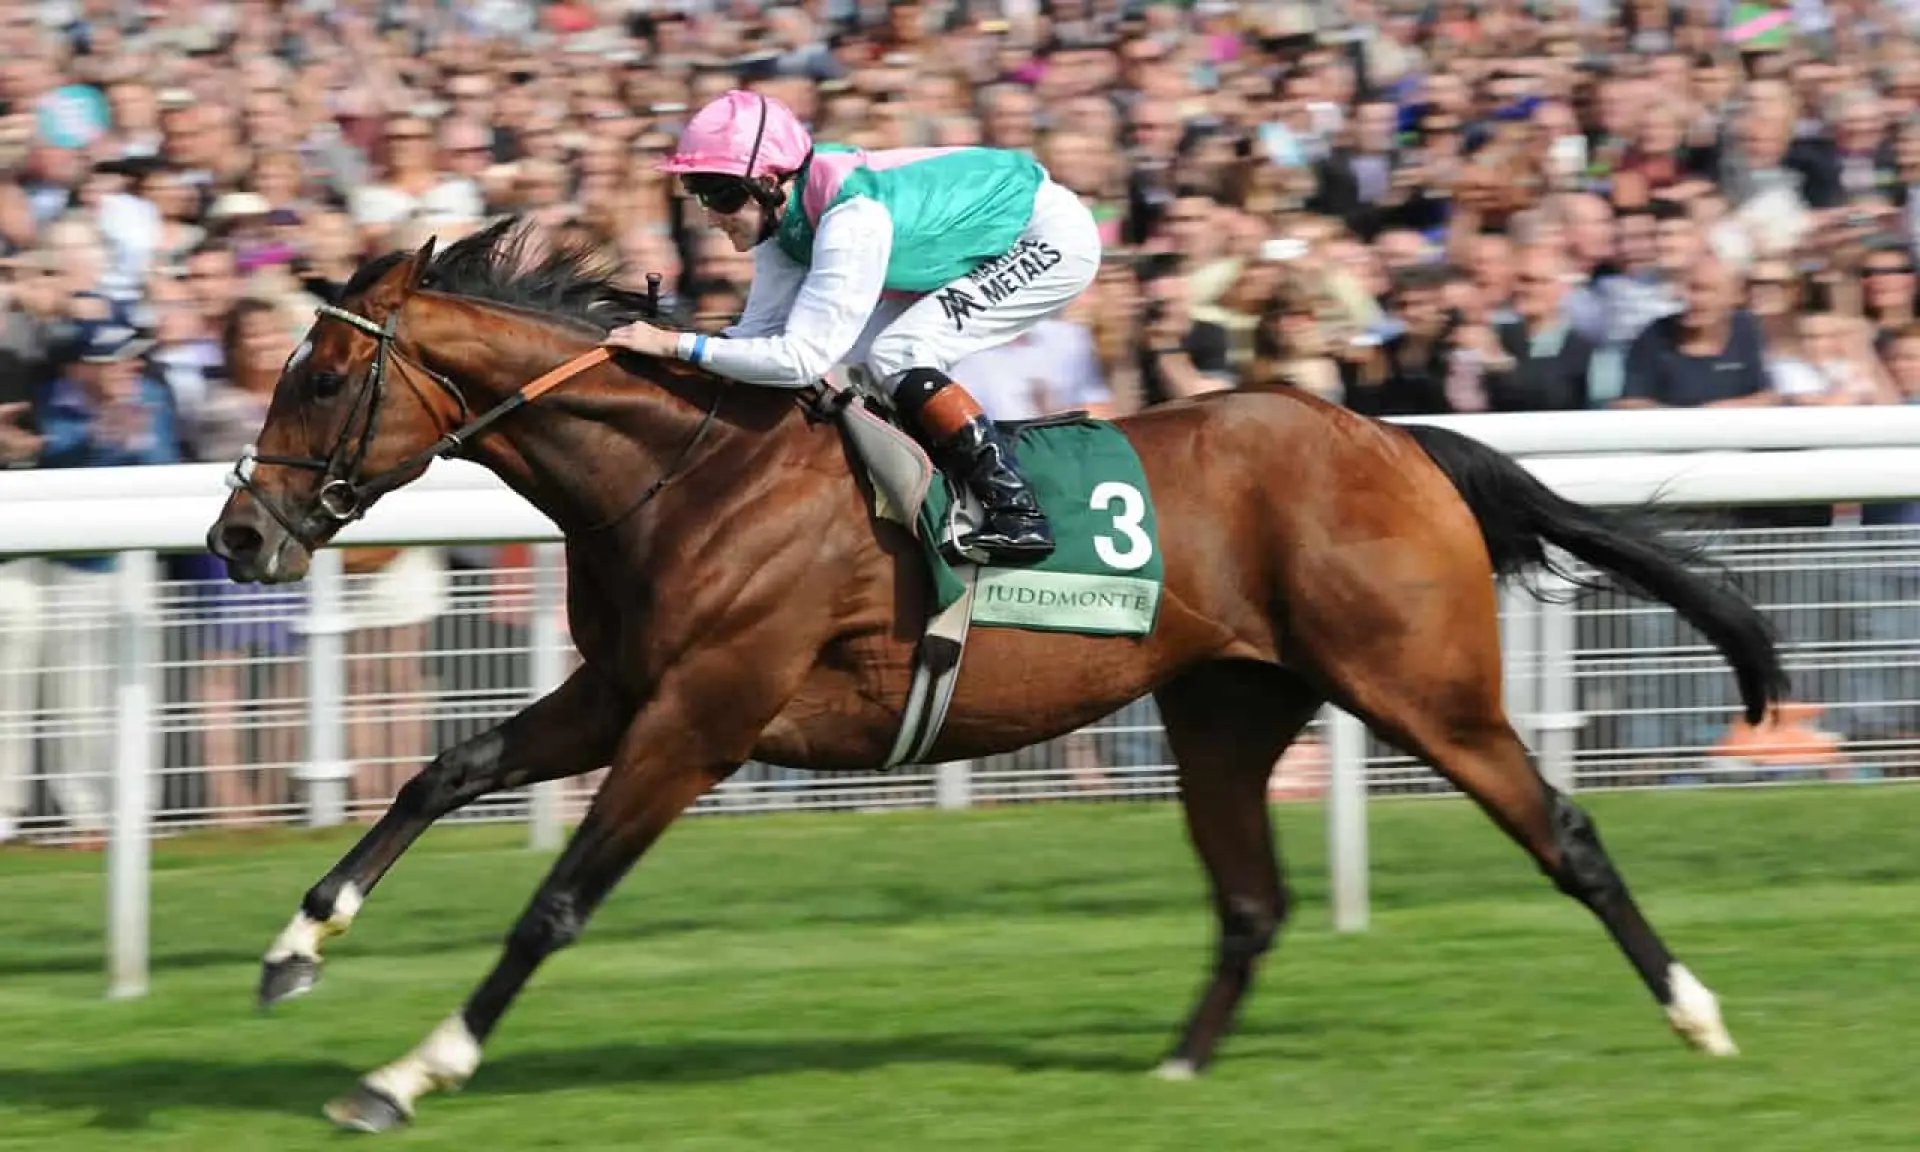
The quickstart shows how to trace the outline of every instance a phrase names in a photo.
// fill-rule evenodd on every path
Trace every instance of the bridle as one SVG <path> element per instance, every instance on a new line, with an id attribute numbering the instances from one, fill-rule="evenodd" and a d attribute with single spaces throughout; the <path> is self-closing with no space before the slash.
<path id="1" fill-rule="evenodd" d="M 394 308 L 383 325 L 340 307 L 321 303 L 316 315 L 348 324 L 375 339 L 376 352 L 331 449 L 325 458 L 258 454 L 251 444 L 243 451 L 226 480 L 227 488 L 247 492 L 306 550 L 316 551 L 320 533 L 334 531 L 362 517 L 378 498 L 403 485 L 435 459 L 456 455 L 494 423 L 581 373 L 611 359 L 610 349 L 598 345 L 532 380 L 476 417 L 457 384 L 399 351 L 396 340 L 400 308 Z M 365 479 L 358 476 L 377 434 L 389 356 L 430 378 L 459 404 L 459 424 L 432 443 L 386 471 Z M 318 472 L 323 477 L 310 509 L 299 517 L 254 484 L 254 472 L 259 465 L 288 467 Z M 713 424 L 724 389 L 718 387 L 702 421 L 670 467 L 634 503 L 589 532 L 611 526 L 651 500 L 674 477 Z M 658 275 L 649 275 L 649 299 L 657 301 Z"/>

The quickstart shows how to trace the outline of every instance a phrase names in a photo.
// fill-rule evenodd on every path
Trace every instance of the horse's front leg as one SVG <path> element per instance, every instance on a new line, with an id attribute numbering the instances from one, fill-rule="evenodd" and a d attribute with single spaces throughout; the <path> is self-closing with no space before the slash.
<path id="1" fill-rule="evenodd" d="M 258 995 L 263 1008 L 310 990 L 318 980 L 320 944 L 346 931 L 367 895 L 419 835 L 437 819 L 489 793 L 586 773 L 606 765 L 632 713 L 631 705 L 602 677 L 584 665 L 553 691 L 499 725 L 441 753 L 402 787 L 386 813 L 305 896 L 300 909 L 266 952 Z"/>
<path id="2" fill-rule="evenodd" d="M 366 1131 L 384 1131 L 412 1118 L 417 1100 L 434 1089 L 458 1088 L 476 1071 L 486 1039 L 543 961 L 576 939 L 613 887 L 689 805 L 731 773 L 748 757 L 761 727 L 778 711 L 731 673 L 714 666 L 738 660 L 734 653 L 706 661 L 707 672 L 677 672 L 643 708 L 621 741 L 610 772 L 582 822 L 509 935 L 495 966 L 458 1010 L 447 1016 L 413 1051 L 367 1075 L 353 1092 L 326 1105 L 326 1114 L 340 1126 Z"/>

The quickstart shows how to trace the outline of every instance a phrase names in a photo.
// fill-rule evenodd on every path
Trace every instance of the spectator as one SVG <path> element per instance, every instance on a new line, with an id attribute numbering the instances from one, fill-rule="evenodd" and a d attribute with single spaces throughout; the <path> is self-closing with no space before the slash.
<path id="1" fill-rule="evenodd" d="M 1295 387 L 1334 403 L 1340 403 L 1343 391 L 1339 364 L 1329 353 L 1329 327 L 1323 315 L 1328 309 L 1306 285 L 1302 275 L 1284 275 L 1258 319 L 1253 336 L 1254 354 L 1247 381 L 1248 388 Z"/>
<path id="2" fill-rule="evenodd" d="M 159 376 L 148 368 L 144 356 L 150 345 L 128 325 L 111 319 L 86 322 L 80 333 L 74 359 L 39 402 L 38 423 L 42 431 L 41 466 L 51 468 L 118 466 L 178 462 L 172 400 Z M 97 843 L 104 830 L 112 735 L 93 718 L 107 711 L 112 637 L 108 618 L 114 562 L 111 557 L 61 557 L 48 562 L 48 607 L 59 607 L 66 624 L 44 647 L 52 672 L 49 707 L 68 715 L 73 731 L 52 741 L 49 751 L 49 782 L 58 805 L 82 841 Z"/>
<path id="3" fill-rule="evenodd" d="M 1920 323 L 1913 323 L 1894 335 L 1888 343 L 1886 362 L 1890 376 L 1903 404 L 1920 404 Z"/>
<path id="4" fill-rule="evenodd" d="M 1846 404 L 1850 405 L 1899 403 L 1899 395 L 1875 351 L 1872 325 L 1860 317 L 1840 314 L 1834 310 L 1830 299 L 1817 300 L 1813 309 L 1799 316 L 1799 340 L 1806 364 L 1812 370 L 1820 386 L 1791 395 L 1795 403 Z"/>
<path id="5" fill-rule="evenodd" d="M 1065 319 L 1044 320 L 1005 345 L 973 354 L 956 363 L 951 373 L 955 379 L 965 381 L 988 414 L 998 421 L 1026 420 L 1069 410 L 1081 410 L 1100 419 L 1113 415 L 1113 395 L 1105 384 L 1090 332 L 1081 324 Z"/>
<path id="6" fill-rule="evenodd" d="M 1142 298 L 1140 356 L 1143 398 L 1148 404 L 1192 397 L 1233 387 L 1228 371 L 1228 335 L 1218 324 L 1192 321 L 1184 259 L 1176 254 L 1160 254 L 1143 261 L 1136 271 Z"/>
<path id="7" fill-rule="evenodd" d="M 1454 338 L 1462 318 L 1448 315 L 1442 293 L 1452 271 L 1440 265 L 1416 264 L 1403 267 L 1395 276 L 1390 300 L 1392 311 L 1401 324 L 1400 330 L 1377 345 L 1362 363 L 1350 364 L 1345 376 L 1345 403 L 1356 411 L 1377 416 L 1444 414 L 1454 409 L 1446 391 Z"/>
<path id="8" fill-rule="evenodd" d="M 1860 271 L 1866 316 L 1873 326 L 1876 345 L 1884 350 L 1895 334 L 1908 328 L 1916 318 L 1915 252 L 1898 238 L 1882 235 L 1868 242 Z"/>
<path id="9" fill-rule="evenodd" d="M 30 718 L 37 708 L 41 658 L 41 562 L 31 557 L 0 559 L 0 844 L 13 840 L 30 803 L 29 774 L 34 747 Z M 37 467 L 44 445 L 33 403 L 50 364 L 46 320 L 58 301 L 48 289 L 42 261 L 13 258 L 0 269 L 0 384 L 0 470 Z"/>
<path id="10" fill-rule="evenodd" d="M 1590 406 L 1594 344 L 1570 327 L 1564 306 L 1570 277 L 1563 254 L 1549 245 L 1525 249 L 1518 260 L 1515 319 L 1496 326 L 1499 346 L 1508 364 L 1491 372 L 1486 379 L 1487 409 L 1494 411 L 1582 410 Z"/>
<path id="11" fill-rule="evenodd" d="M 1625 387 L 1615 407 L 1759 406 L 1778 402 L 1763 372 L 1765 361 L 1759 326 L 1752 313 L 1738 306 L 1740 288 L 1733 270 L 1718 257 L 1706 256 L 1693 268 L 1685 281 L 1683 311 L 1653 322 L 1634 340 L 1627 355 Z"/>

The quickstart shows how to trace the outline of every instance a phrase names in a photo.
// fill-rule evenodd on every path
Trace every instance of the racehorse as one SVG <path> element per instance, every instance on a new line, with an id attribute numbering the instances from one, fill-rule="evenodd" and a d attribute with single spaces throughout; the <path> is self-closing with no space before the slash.
<path id="1" fill-rule="evenodd" d="M 880 765 L 898 726 L 929 595 L 926 562 L 908 529 L 875 517 L 844 438 L 794 393 L 727 382 L 689 363 L 605 354 L 604 333 L 646 311 L 613 268 L 580 247 L 526 248 L 529 232 L 510 217 L 445 249 L 392 253 L 362 267 L 285 364 L 256 446 L 242 457 L 208 543 L 236 582 L 298 581 L 317 549 L 382 495 L 420 476 L 434 458 L 461 452 L 495 472 L 564 532 L 570 628 L 581 662 L 560 687 L 493 729 L 441 752 L 403 786 L 387 811 L 315 886 L 265 956 L 259 996 L 264 1006 L 314 987 L 323 939 L 344 932 L 384 874 L 434 820 L 490 792 L 611 768 L 582 821 L 510 933 L 490 974 L 415 1049 L 366 1076 L 325 1110 L 341 1126 L 380 1131 L 412 1119 L 425 1092 L 464 1083 L 478 1068 L 482 1045 L 538 965 L 576 938 L 607 894 L 683 811 L 749 759 L 819 771 Z M 1166 593 L 1150 635 L 1098 636 L 987 628 L 971 636 L 945 727 L 923 762 L 980 758 L 1057 737 L 1153 694 L 1175 759 L 1187 833 L 1209 877 L 1219 930 L 1212 973 L 1158 1074 L 1188 1079 L 1208 1066 L 1289 910 L 1264 798 L 1271 767 L 1325 702 L 1338 704 L 1465 792 L 1530 856 L 1546 878 L 1597 916 L 1683 1039 L 1712 1055 L 1735 1053 L 1716 998 L 1674 955 L 1642 915 L 1584 810 L 1543 780 L 1503 710 L 1497 584 L 1556 566 L 1555 545 L 1637 594 L 1670 604 L 1716 646 L 1734 671 L 1749 720 L 1763 719 L 1787 681 L 1766 622 L 1745 599 L 1637 515 L 1598 511 L 1560 498 L 1499 452 L 1449 431 L 1382 424 L 1298 391 L 1228 393 L 1162 405 L 1117 421 L 1138 455 L 1158 509 Z"/>

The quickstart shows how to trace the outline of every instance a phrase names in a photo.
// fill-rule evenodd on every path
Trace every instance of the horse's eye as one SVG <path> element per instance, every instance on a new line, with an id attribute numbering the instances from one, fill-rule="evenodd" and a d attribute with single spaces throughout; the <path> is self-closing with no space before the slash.
<path id="1" fill-rule="evenodd" d="M 315 395 L 322 399 L 330 398 L 339 393 L 344 383 L 344 378 L 341 374 L 330 372 L 315 372 L 312 377 L 312 387 Z"/>

